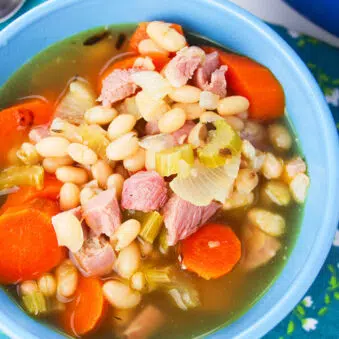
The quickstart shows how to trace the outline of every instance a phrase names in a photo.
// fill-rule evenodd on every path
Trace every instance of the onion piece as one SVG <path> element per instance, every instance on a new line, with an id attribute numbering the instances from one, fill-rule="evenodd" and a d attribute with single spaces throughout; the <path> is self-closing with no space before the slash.
<path id="1" fill-rule="evenodd" d="M 226 160 L 226 164 L 223 166 L 215 168 L 208 168 L 201 165 L 194 167 L 191 171 L 191 175 L 187 177 L 182 177 L 178 176 L 170 182 L 170 186 L 174 193 L 178 195 L 181 198 L 197 206 L 207 206 L 214 200 L 224 203 L 232 192 L 234 182 L 239 170 L 240 164 L 240 156 L 234 156 Z"/>

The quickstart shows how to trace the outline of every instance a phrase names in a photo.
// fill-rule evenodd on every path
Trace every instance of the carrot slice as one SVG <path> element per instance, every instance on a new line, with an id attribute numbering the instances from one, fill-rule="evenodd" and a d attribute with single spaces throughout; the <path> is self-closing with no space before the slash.
<path id="1" fill-rule="evenodd" d="M 102 288 L 102 284 L 100 280 L 96 278 L 86 278 L 81 276 L 74 296 L 72 301 L 66 305 L 66 310 L 61 316 L 61 322 L 66 332 L 72 335 L 81 336 L 93 331 L 98 328 L 106 313 L 107 307 L 107 303 L 103 295 Z"/>
<path id="2" fill-rule="evenodd" d="M 208 280 L 217 278 L 229 273 L 240 259 L 241 255 L 241 245 L 240 241 L 230 227 L 219 224 L 206 224 L 195 233 L 189 237 L 182 241 L 181 248 L 183 260 L 183 265 L 189 270 Z"/>
<path id="3" fill-rule="evenodd" d="M 0 164 L 4 164 L 8 152 L 14 147 L 19 145 L 23 142 L 27 135 L 31 126 L 48 123 L 52 117 L 53 110 L 50 104 L 41 100 L 35 99 L 5 109 L 0 112 L 0 140 L 2 141 L 0 145 Z"/>
<path id="4" fill-rule="evenodd" d="M 40 205 L 39 209 L 32 205 L 21 207 L 14 207 L 0 217 L 0 282 L 6 284 L 16 283 L 24 280 L 33 279 L 57 266 L 65 256 L 65 252 L 64 248 L 58 246 L 57 240 L 54 229 L 51 222 L 51 206 L 42 211 Z"/>
<path id="5" fill-rule="evenodd" d="M 247 57 L 222 51 L 216 48 L 209 47 L 205 47 L 204 50 L 209 53 L 215 51 L 219 53 L 221 63 L 228 66 L 228 70 L 226 73 L 226 77 L 228 86 L 235 94 L 244 96 L 250 101 L 249 113 L 249 117 L 256 120 L 267 121 L 280 117 L 284 115 L 285 101 L 284 91 L 280 83 L 269 69 Z"/>
<path id="6" fill-rule="evenodd" d="M 9 195 L 6 201 L 0 209 L 0 215 L 6 211 L 10 207 L 16 206 L 20 206 L 26 202 L 32 199 L 39 198 L 45 198 L 55 200 L 58 198 L 60 190 L 63 184 L 63 183 L 56 179 L 55 175 L 45 174 L 44 183 L 44 187 L 42 190 L 38 190 L 34 187 L 30 186 L 24 186 L 20 188 L 18 192 Z"/>
<path id="7" fill-rule="evenodd" d="M 138 53 L 138 46 L 141 40 L 149 39 L 149 37 L 146 30 L 147 30 L 147 26 L 150 22 L 141 22 L 130 39 L 129 46 L 129 51 Z M 171 24 L 171 27 L 175 29 L 180 34 L 184 35 L 184 33 L 181 25 L 176 24 Z"/>

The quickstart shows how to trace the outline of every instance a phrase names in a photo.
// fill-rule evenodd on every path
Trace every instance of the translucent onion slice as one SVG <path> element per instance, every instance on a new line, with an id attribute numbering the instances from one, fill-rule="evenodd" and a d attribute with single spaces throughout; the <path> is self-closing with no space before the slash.
<path id="1" fill-rule="evenodd" d="M 235 156 L 226 160 L 226 164 L 223 166 L 215 168 L 210 168 L 202 166 L 196 166 L 191 171 L 191 175 L 187 177 L 182 177 L 178 176 L 170 182 L 170 186 L 174 193 L 176 194 L 181 198 L 197 206 L 207 206 L 214 200 L 224 203 L 231 193 L 235 179 L 239 170 L 240 162 L 240 156 Z"/>
<path id="2" fill-rule="evenodd" d="M 77 79 L 70 83 L 69 87 L 66 93 L 61 100 L 56 108 L 55 116 L 66 120 L 72 123 L 79 124 L 83 123 L 84 117 L 84 113 L 90 108 L 96 105 L 96 97 L 95 93 L 89 84 L 85 80 Z"/>

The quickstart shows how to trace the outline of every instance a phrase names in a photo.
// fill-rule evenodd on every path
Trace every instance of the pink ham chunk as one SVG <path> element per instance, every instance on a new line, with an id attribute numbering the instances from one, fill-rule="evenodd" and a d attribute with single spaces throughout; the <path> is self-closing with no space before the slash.
<path id="1" fill-rule="evenodd" d="M 102 85 L 102 89 L 100 97 L 97 99 L 102 102 L 103 106 L 108 107 L 117 102 L 128 97 L 133 94 L 134 94 L 137 89 L 137 85 L 133 82 L 131 78 L 131 74 L 136 71 L 134 69 L 128 70 L 124 70 L 116 69 L 104 79 Z"/>
<path id="2" fill-rule="evenodd" d="M 70 253 L 70 258 L 82 274 L 87 277 L 92 276 L 102 276 L 108 274 L 112 272 L 115 259 L 115 254 L 109 242 L 102 236 L 100 237 L 91 237 L 87 239 L 84 243 L 82 247 L 78 252 L 74 253 Z"/>
<path id="3" fill-rule="evenodd" d="M 95 197 L 88 201 L 83 207 L 83 216 L 87 224 L 94 234 L 98 236 L 104 234 L 110 237 L 121 223 L 121 213 L 117 199 L 115 189 L 111 189 L 102 192 Z"/>
<path id="4" fill-rule="evenodd" d="M 36 143 L 40 142 L 42 139 L 47 137 L 50 136 L 50 133 L 48 125 L 41 125 L 31 129 L 31 130 L 29 133 L 29 138 L 31 142 Z"/>
<path id="5" fill-rule="evenodd" d="M 165 69 L 165 75 L 173 87 L 180 87 L 186 84 L 192 78 L 195 71 L 200 64 L 201 60 L 201 56 L 189 56 L 177 54 L 168 64 Z"/>
<path id="6" fill-rule="evenodd" d="M 202 67 L 199 67 L 194 76 L 194 84 L 202 90 L 209 91 L 220 96 L 223 99 L 226 95 L 226 88 L 227 84 L 226 82 L 225 73 L 228 69 L 227 66 L 220 66 L 218 52 L 214 52 L 206 55 L 205 61 Z"/>
<path id="7" fill-rule="evenodd" d="M 164 206 L 167 200 L 167 185 L 164 179 L 155 171 L 140 171 L 124 181 L 121 204 L 124 209 L 136 210 L 146 212 L 157 210 Z"/>
<path id="8" fill-rule="evenodd" d="M 221 205 L 215 202 L 210 203 L 208 206 L 196 206 L 182 199 L 176 195 L 173 195 L 166 204 L 163 209 L 164 222 L 168 232 L 168 236 L 167 240 L 169 245 L 173 247 L 177 242 L 186 238 L 197 231 L 208 219 L 212 217 L 221 206 Z"/>
<path id="9" fill-rule="evenodd" d="M 155 135 L 160 133 L 160 131 L 158 125 L 158 121 L 154 120 L 146 123 L 145 128 L 145 134 L 148 135 Z"/>
<path id="10" fill-rule="evenodd" d="M 183 127 L 176 131 L 171 134 L 174 137 L 176 144 L 180 145 L 185 143 L 191 131 L 195 125 L 196 124 L 192 121 L 187 121 L 184 125 Z"/>

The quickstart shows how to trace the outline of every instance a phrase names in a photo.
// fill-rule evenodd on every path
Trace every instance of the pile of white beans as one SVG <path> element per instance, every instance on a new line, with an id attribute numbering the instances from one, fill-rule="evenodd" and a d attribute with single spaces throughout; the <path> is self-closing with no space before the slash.
<path id="1" fill-rule="evenodd" d="M 255 225 L 269 234 L 275 236 L 281 235 L 285 229 L 285 220 L 279 215 L 269 210 L 275 205 L 288 206 L 293 199 L 298 203 L 304 202 L 309 181 L 304 161 L 299 157 L 284 161 L 282 157 L 292 146 L 292 138 L 285 126 L 281 124 L 272 124 L 267 127 L 247 119 L 250 102 L 244 96 L 228 96 L 222 99 L 217 95 L 190 85 L 173 87 L 165 74 L 156 72 L 150 58 L 138 58 L 138 63 L 149 69 L 135 74 L 133 80 L 142 89 L 137 94 L 110 108 L 99 105 L 89 108 L 84 114 L 84 124 L 100 126 L 103 135 L 109 141 L 106 151 L 106 157 L 102 158 L 84 143 L 76 142 L 54 133 L 35 144 L 31 141 L 23 144 L 17 154 L 33 154 L 34 164 L 41 163 L 47 173 L 55 174 L 58 180 L 64 183 L 60 191 L 60 207 L 64 212 L 85 204 L 103 190 L 114 188 L 118 199 L 120 199 L 125 179 L 132 173 L 143 169 L 154 170 L 156 147 L 141 148 L 135 127 L 139 119 L 150 121 L 156 120 L 160 133 L 166 134 L 175 132 L 184 126 L 187 121 L 194 120 L 196 124 L 187 137 L 187 141 L 194 149 L 206 143 L 207 130 L 206 124 L 223 118 L 241 135 L 246 134 L 250 140 L 263 140 L 275 149 L 278 156 L 270 152 L 263 152 L 253 146 L 251 142 L 244 140 L 242 147 L 242 163 L 231 195 L 224 203 L 224 210 L 251 206 L 256 198 L 254 192 L 262 177 L 266 183 L 260 188 L 260 197 L 265 203 L 268 209 L 252 208 L 248 210 L 248 219 Z M 142 294 L 147 284 L 145 276 L 140 269 L 142 258 L 152 254 L 152 245 L 139 240 L 140 224 L 137 220 L 131 219 L 122 224 L 111 239 L 111 244 L 118 254 L 114 269 L 121 278 L 128 280 L 129 284 L 116 280 L 110 280 L 104 283 L 103 288 L 104 295 L 113 306 L 119 309 L 127 309 L 135 307 L 140 303 Z M 59 301 L 65 301 L 75 293 L 78 281 L 78 271 L 70 260 L 66 260 L 52 273 L 44 274 L 36 281 L 26 281 L 21 284 L 20 290 L 23 295 L 39 289 L 46 297 L 57 296 Z M 141 55 L 149 55 L 155 52 L 166 55 L 183 50 L 186 45 L 186 39 L 168 24 L 161 22 L 151 22 L 146 29 L 150 39 L 141 40 L 138 48 Z"/>

